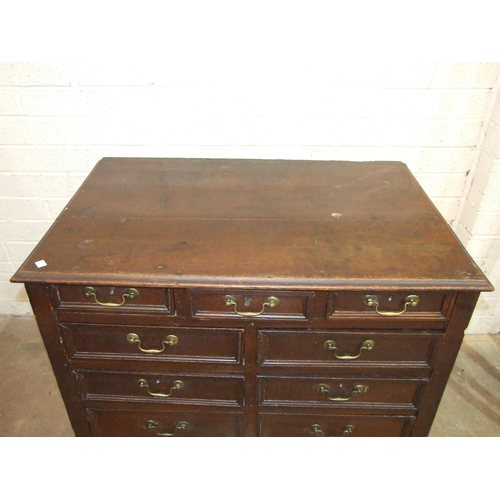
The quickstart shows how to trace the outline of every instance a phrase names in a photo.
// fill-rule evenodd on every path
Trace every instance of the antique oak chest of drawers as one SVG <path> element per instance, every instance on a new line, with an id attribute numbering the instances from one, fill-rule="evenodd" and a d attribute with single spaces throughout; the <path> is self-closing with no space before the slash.
<path id="1" fill-rule="evenodd" d="M 12 281 L 24 282 L 76 436 L 424 436 L 428 433 L 479 293 L 493 288 L 474 263 L 404 164 L 397 162 L 368 162 L 102 158 Z"/>

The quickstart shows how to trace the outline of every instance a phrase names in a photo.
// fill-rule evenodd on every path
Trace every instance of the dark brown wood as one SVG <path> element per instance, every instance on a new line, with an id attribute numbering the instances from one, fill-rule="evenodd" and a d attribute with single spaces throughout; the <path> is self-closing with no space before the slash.
<path id="1" fill-rule="evenodd" d="M 51 291 L 47 285 L 26 284 L 26 290 L 43 340 L 64 402 L 72 425 L 77 436 L 87 436 L 91 435 L 89 424 L 83 412 L 77 378 L 73 371 L 66 351 L 63 347 L 63 339 L 56 320 L 50 300 Z"/>
<path id="2" fill-rule="evenodd" d="M 397 162 L 319 162 L 303 161 L 103 158 L 11 281 L 25 283 L 76 435 L 201 436 L 422 436 L 428 433 L 479 293 L 493 289 L 404 164 Z M 332 397 L 348 397 L 357 383 L 368 389 L 346 401 L 332 401 L 316 388 L 321 382 L 330 386 Z M 419 295 L 415 308 L 406 302 L 410 295 Z M 376 295 L 378 310 L 364 299 Z M 366 339 L 375 343 L 369 351 L 362 346 Z M 227 304 L 224 296 L 231 295 L 236 303 Z M 325 348 L 325 342 L 335 342 L 335 349 Z M 270 308 L 270 296 L 280 301 Z M 183 388 L 171 390 L 180 379 Z"/>

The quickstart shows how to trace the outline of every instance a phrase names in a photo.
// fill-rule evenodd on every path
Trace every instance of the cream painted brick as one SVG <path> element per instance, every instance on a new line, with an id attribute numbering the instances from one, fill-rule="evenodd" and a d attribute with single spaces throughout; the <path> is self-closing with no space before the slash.
<path id="1" fill-rule="evenodd" d="M 12 261 L 21 263 L 25 261 L 25 260 L 37 245 L 38 241 L 28 242 L 21 242 L 7 242 L 6 245 L 10 256 Z"/>
<path id="2" fill-rule="evenodd" d="M 494 255 L 488 258 L 475 259 L 475 261 L 477 264 L 492 282 L 498 284 L 498 287 L 495 293 L 500 293 L 500 260 L 498 255 Z"/>
<path id="3" fill-rule="evenodd" d="M 478 121 L 441 120 L 435 121 L 405 121 L 401 120 L 393 125 L 392 130 L 389 126 L 390 122 L 385 123 L 381 122 L 374 123 L 372 129 L 372 144 L 377 145 L 381 143 L 388 145 L 413 146 L 435 146 L 468 147 L 475 146 L 480 130 L 481 123 Z"/>
<path id="4" fill-rule="evenodd" d="M 472 235 L 467 243 L 466 247 L 473 259 L 478 260 L 484 258 L 490 258 L 493 256 L 500 256 L 500 235 L 494 236 L 495 237 L 484 235 Z"/>
<path id="5" fill-rule="evenodd" d="M 19 112 L 14 92 L 9 90 L 0 90 L 0 115 L 18 115 Z"/>
<path id="6" fill-rule="evenodd" d="M 432 86 L 436 88 L 493 88 L 500 70 L 500 63 L 496 62 L 478 62 L 474 63 L 464 62 L 458 62 L 454 63 L 436 63 Z"/>
<path id="7" fill-rule="evenodd" d="M 10 275 L 4 276 L 0 275 L 0 299 L 10 299 L 14 298 L 19 299 L 19 298 L 23 299 L 27 297 L 23 284 L 14 283 L 10 283 Z"/>
<path id="8" fill-rule="evenodd" d="M 497 316 L 485 316 L 473 315 L 468 327 L 466 330 L 466 334 L 472 335 L 477 334 L 484 334 L 488 335 L 493 334 L 500 334 L 500 322 Z"/>
<path id="9" fill-rule="evenodd" d="M 496 316 L 500 317 L 500 297 L 491 298 L 492 293 L 486 293 L 481 295 L 476 307 L 474 313 L 476 317 L 487 316 Z"/>
<path id="10" fill-rule="evenodd" d="M 330 76 L 331 80 L 341 86 L 379 87 L 388 88 L 435 88 L 439 89 L 462 88 L 492 88 L 500 68 L 500 63 L 425 63 L 413 62 L 405 63 L 401 62 L 393 63 L 387 62 L 381 63 L 377 62 L 361 64 L 346 63 L 336 64 L 336 62 L 328 67 L 325 75 Z"/>
<path id="11" fill-rule="evenodd" d="M 500 126 L 495 126 L 490 124 L 487 129 L 482 148 L 485 151 L 490 155 L 495 158 L 500 156 Z"/>
<path id="12" fill-rule="evenodd" d="M 71 196 L 66 197 L 68 198 L 58 199 L 53 199 L 47 200 L 47 202 L 51 219 L 55 220 L 61 213 L 71 198 Z"/>
<path id="13" fill-rule="evenodd" d="M 0 218 L 5 219 L 45 220 L 51 219 L 51 215 L 49 211 L 47 203 L 43 200 L 24 198 L 0 198 Z"/>
<path id="14" fill-rule="evenodd" d="M 86 172 L 90 171 L 90 166 L 88 160 L 88 154 L 86 149 L 48 148 L 18 147 L 0 147 L 0 171 L 19 172 Z"/>
<path id="15" fill-rule="evenodd" d="M 286 145 L 375 146 L 470 146 L 475 144 L 480 125 L 480 121 L 386 120 L 349 120 L 330 118 L 268 118 L 256 117 L 234 118 L 222 117 L 200 120 L 188 118 L 172 121 L 166 116 L 157 121 L 147 120 L 72 119 L 36 120 L 26 122 L 29 141 L 36 144 L 85 145 L 192 145 Z"/>
<path id="16" fill-rule="evenodd" d="M 36 62 L 0 62 L 0 86 L 69 86 L 71 83 L 66 63 Z"/>
<path id="17" fill-rule="evenodd" d="M 461 223 L 460 222 L 454 231 L 456 235 L 464 247 L 467 248 L 467 246 L 471 238 L 471 234 L 467 231 Z"/>
<path id="18" fill-rule="evenodd" d="M 85 146 L 102 145 L 115 145 L 119 144 L 128 145 L 140 145 L 174 143 L 184 136 L 184 141 L 188 141 L 189 133 L 185 124 L 176 124 L 169 122 L 167 117 L 163 123 L 155 123 L 150 120 L 138 121 L 130 118 L 126 120 L 92 119 L 73 119 L 69 118 L 62 120 L 42 120 L 30 121 L 26 123 L 29 139 L 31 143 L 42 145 L 81 145 Z M 194 129 L 191 135 L 190 143 L 196 142 L 197 138 Z"/>
<path id="19" fill-rule="evenodd" d="M 174 117 L 182 119 L 188 114 L 199 116 L 227 115 L 233 116 L 306 117 L 366 118 L 469 118 L 483 119 L 489 95 L 487 90 L 450 91 L 446 90 L 429 91 L 398 89 L 338 89 L 323 86 L 312 89 L 308 87 L 281 87 L 251 88 L 243 86 L 227 87 L 181 87 L 128 89 L 120 87 L 93 89 L 54 90 L 26 89 L 18 91 L 24 113 L 28 115 L 60 115 L 105 116 L 122 115 L 155 116 L 169 114 L 170 120 Z"/>
<path id="20" fill-rule="evenodd" d="M 392 63 L 386 62 L 360 63 L 347 62 L 334 59 L 319 65 L 314 60 L 298 62 L 292 66 L 287 65 L 274 58 L 249 65 L 242 57 L 241 61 L 233 59 L 230 64 L 225 60 L 216 61 L 212 59 L 200 60 L 195 64 L 188 58 L 176 57 L 174 52 L 155 64 L 105 61 L 101 63 L 76 63 L 71 65 L 76 83 L 80 85 L 105 86 L 131 85 L 140 86 L 165 86 L 202 85 L 211 86 L 235 84 L 245 84 L 249 86 L 278 86 L 289 85 L 291 81 L 296 85 L 325 85 L 340 88 L 356 87 L 363 88 L 491 88 L 499 71 L 499 63 Z"/>
<path id="21" fill-rule="evenodd" d="M 9 260 L 9 256 L 7 252 L 7 250 L 5 244 L 0 242 L 0 261 L 7 261 Z"/>
<path id="22" fill-rule="evenodd" d="M 7 274 L 10 276 L 15 272 L 15 267 L 11 262 L 7 261 L 0 261 L 0 273 Z M 2 310 L 0 308 L 0 314 L 2 314 Z"/>
<path id="23" fill-rule="evenodd" d="M 23 89 L 18 91 L 19 98 L 21 103 L 24 114 L 28 115 L 79 116 L 103 116 L 118 112 L 122 114 L 131 114 L 132 110 L 127 105 L 127 101 L 133 99 L 135 94 L 144 95 L 145 91 L 137 91 L 124 89 L 117 87 L 112 89 L 89 90 L 67 89 Z M 118 95 L 122 95 L 121 108 L 113 109 L 113 101 L 120 101 Z"/>
<path id="24" fill-rule="evenodd" d="M 467 199 L 470 204 L 477 209 L 484 203 L 484 195 L 489 186 L 489 179 L 492 174 L 494 167 L 494 158 L 482 150 L 479 160 L 476 173 L 473 179 L 472 185 Z"/>
<path id="25" fill-rule="evenodd" d="M 473 228 L 477 217 L 478 213 L 477 209 L 470 204 L 471 203 L 466 202 L 463 211 L 460 222 L 466 229 L 470 234 L 474 234 Z"/>
<path id="26" fill-rule="evenodd" d="M 497 127 L 500 127 L 500 94 L 499 94 L 494 106 L 493 112 L 491 118 L 491 124 Z"/>
<path id="27" fill-rule="evenodd" d="M 460 201 L 459 198 L 434 198 L 430 201 L 432 201 L 438 210 L 447 222 L 450 223 L 455 219 Z"/>
<path id="28" fill-rule="evenodd" d="M 0 311 L 2 311 L 2 314 L 17 316 L 33 316 L 33 312 L 27 296 L 25 297 L 22 296 L 15 299 L 0 299 Z"/>
<path id="29" fill-rule="evenodd" d="M 50 227 L 52 223 L 51 221 L 27 221 L 20 220 L 16 221 L 0 221 L 0 241 L 5 241 L 9 242 L 14 241 L 39 241 L 45 234 Z"/>
<path id="30" fill-rule="evenodd" d="M 486 186 L 483 192 L 483 195 L 479 203 L 478 209 L 480 212 L 487 211 L 500 211 L 500 199 L 499 195 L 500 189 L 500 162 L 498 162 L 498 167 L 494 162 L 493 168 L 487 180 Z"/>
<path id="31" fill-rule="evenodd" d="M 414 175 L 428 196 L 432 198 L 435 197 L 450 197 L 457 198 L 461 196 L 465 183 L 465 175 L 461 174 L 421 174 L 419 173 Z"/>
<path id="32" fill-rule="evenodd" d="M 72 196 L 80 186 L 86 177 L 60 174 L 46 175 L 22 174 L 15 175 L 11 174 L 0 174 L 0 196 L 32 197 L 55 198 L 60 198 L 64 196 Z"/>
<path id="33" fill-rule="evenodd" d="M 471 233 L 478 235 L 500 235 L 500 212 L 480 212 L 476 218 Z M 500 206 L 500 199 L 499 202 Z"/>
<path id="34" fill-rule="evenodd" d="M 24 144 L 26 143 L 23 126 L 23 123 L 16 119 L 0 118 L 0 145 L 19 144 Z"/>
<path id="35" fill-rule="evenodd" d="M 109 61 L 103 62 L 82 62 L 70 64 L 71 70 L 75 80 L 78 85 L 89 85 L 96 86 L 109 85 L 116 86 L 139 85 L 145 86 L 154 85 L 166 85 L 186 84 L 193 83 L 194 69 L 189 75 L 187 79 L 175 74 L 180 68 L 164 58 L 163 61 L 153 65 L 146 63 L 135 62 L 132 64 L 128 62 Z M 189 66 L 186 61 L 184 68 L 188 69 Z M 204 81 L 197 79 L 198 83 Z"/>

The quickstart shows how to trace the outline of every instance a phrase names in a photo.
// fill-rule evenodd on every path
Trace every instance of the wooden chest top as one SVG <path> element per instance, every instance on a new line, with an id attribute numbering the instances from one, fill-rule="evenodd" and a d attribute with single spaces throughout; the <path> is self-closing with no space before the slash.
<path id="1" fill-rule="evenodd" d="M 99 162 L 40 243 L 12 279 L 16 282 L 117 284 L 122 283 L 168 287 L 234 287 L 306 289 L 386 288 L 492 290 L 492 286 L 470 257 L 405 165 L 399 162 L 361 162 L 266 160 L 105 158 Z M 48 265 L 39 268 L 35 263 L 42 260 Z"/>

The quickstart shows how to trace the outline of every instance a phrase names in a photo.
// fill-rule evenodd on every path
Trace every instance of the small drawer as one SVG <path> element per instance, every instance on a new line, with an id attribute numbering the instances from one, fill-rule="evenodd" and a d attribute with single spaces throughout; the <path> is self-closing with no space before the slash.
<path id="1" fill-rule="evenodd" d="M 86 409 L 94 435 L 99 436 L 122 437 L 238 437 L 243 435 L 244 429 L 244 415 L 234 413 L 194 412 L 124 411 L 114 410 Z"/>
<path id="2" fill-rule="evenodd" d="M 174 314 L 174 305 L 172 290 L 160 288 L 148 288 L 129 286 L 96 286 L 89 284 L 87 285 L 63 286 L 59 286 L 57 291 L 58 295 L 59 303 L 58 307 L 64 309 L 68 308 L 75 309 L 89 309 L 96 310 L 100 312 L 118 312 L 135 310 L 161 312 L 165 314 Z"/>
<path id="3" fill-rule="evenodd" d="M 292 330 L 263 330 L 259 330 L 259 364 L 264 365 L 340 366 L 399 365 L 429 367 L 437 342 L 442 336 L 437 333 L 422 332 L 414 333 L 375 332 L 370 331 L 350 332 L 307 330 L 302 331 Z"/>
<path id="4" fill-rule="evenodd" d="M 198 405 L 243 406 L 243 377 L 195 375 L 180 373 L 171 374 L 157 373 L 118 373 L 82 371 L 78 372 L 85 400 L 128 401 L 137 401 L 164 404 L 187 404 Z"/>
<path id="5" fill-rule="evenodd" d="M 177 362 L 198 362 L 205 363 L 210 362 L 238 364 L 242 364 L 243 338 L 243 330 L 224 328 L 217 329 L 203 328 L 169 327 L 156 327 L 109 325 L 77 324 L 61 324 L 71 356 L 75 358 L 105 358 L 162 360 Z"/>
<path id="6" fill-rule="evenodd" d="M 339 407 L 352 406 L 361 407 L 365 406 L 374 407 L 405 407 L 405 409 L 416 410 L 426 384 L 426 380 L 418 379 L 345 378 L 319 377 L 264 377 L 260 376 L 258 384 L 259 390 L 259 401 L 262 406 L 292 406 Z"/>
<path id="7" fill-rule="evenodd" d="M 389 291 L 364 291 L 362 292 L 330 292 L 327 307 L 327 316 L 332 319 L 339 318 L 354 318 L 379 322 L 399 324 L 403 322 L 434 321 L 446 321 L 451 311 L 454 295 L 450 293 L 441 292 Z"/>
<path id="8" fill-rule="evenodd" d="M 261 414 L 259 418 L 260 436 L 265 437 L 397 437 L 410 435 L 414 424 L 415 417 L 401 416 L 367 416 L 337 415 L 333 416 L 321 415 L 281 415 Z"/>
<path id="9" fill-rule="evenodd" d="M 282 320 L 306 320 L 311 317 L 314 305 L 314 292 L 260 291 L 247 291 L 243 290 L 221 291 L 207 291 L 189 290 L 192 318 L 221 318 L 247 320 L 271 319 Z"/>

